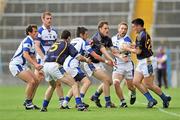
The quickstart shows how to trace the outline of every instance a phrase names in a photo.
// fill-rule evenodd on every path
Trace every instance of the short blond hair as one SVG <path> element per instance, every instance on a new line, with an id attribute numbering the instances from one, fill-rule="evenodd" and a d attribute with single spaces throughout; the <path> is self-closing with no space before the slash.
<path id="1" fill-rule="evenodd" d="M 44 12 L 43 11 L 41 18 L 44 19 L 46 15 L 48 16 L 52 16 L 52 13 L 48 11 Z"/>
<path id="2" fill-rule="evenodd" d="M 126 22 L 122 22 L 118 24 L 118 29 L 121 25 L 125 25 L 128 29 L 128 24 Z"/>

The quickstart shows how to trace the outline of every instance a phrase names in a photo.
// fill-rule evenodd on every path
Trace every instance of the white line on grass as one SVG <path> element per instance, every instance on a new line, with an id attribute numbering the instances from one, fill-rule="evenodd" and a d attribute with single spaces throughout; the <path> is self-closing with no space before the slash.
<path id="1" fill-rule="evenodd" d="M 180 117 L 180 114 L 175 113 L 173 112 L 169 112 L 161 108 L 157 107 L 159 111 L 173 116 Z M 136 103 L 137 103 L 141 104 L 146 105 L 146 103 L 136 101 Z M 127 99 L 127 96 L 125 96 L 125 99 Z"/>
<path id="2" fill-rule="evenodd" d="M 180 117 L 180 114 L 175 113 L 173 112 L 169 112 L 161 108 L 157 107 L 155 108 L 158 108 L 159 111 L 173 116 Z M 146 105 L 146 103 L 138 102 L 136 102 L 144 105 Z"/>

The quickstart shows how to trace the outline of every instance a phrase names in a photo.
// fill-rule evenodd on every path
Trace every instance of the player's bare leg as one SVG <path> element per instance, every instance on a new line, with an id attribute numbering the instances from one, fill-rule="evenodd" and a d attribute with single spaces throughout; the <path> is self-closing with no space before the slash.
<path id="1" fill-rule="evenodd" d="M 133 105 L 135 103 L 136 99 L 136 89 L 134 85 L 133 84 L 133 80 L 131 79 L 126 79 L 126 83 L 128 88 L 131 92 L 130 99 L 130 104 Z"/>
<path id="2" fill-rule="evenodd" d="M 119 99 L 121 104 L 120 103 L 120 107 L 127 107 L 127 105 L 124 97 L 123 94 L 120 84 L 122 81 L 124 77 L 122 76 L 124 75 L 114 73 L 112 76 L 113 78 L 113 82 L 116 94 L 117 95 Z"/>
<path id="3" fill-rule="evenodd" d="M 35 109 L 33 104 L 32 101 L 35 93 L 35 89 L 36 85 L 37 84 L 35 75 L 31 72 L 33 71 L 28 70 L 27 71 L 23 71 L 18 74 L 17 77 L 21 79 L 27 83 L 26 89 L 25 91 L 26 97 L 26 101 L 25 99 L 24 105 L 27 110 L 30 109 Z"/>
<path id="4" fill-rule="evenodd" d="M 111 83 L 112 80 L 110 76 L 104 71 L 100 70 L 96 70 L 96 72 L 95 70 L 93 74 L 99 81 L 100 79 L 103 83 L 103 91 L 106 103 L 106 107 L 108 108 L 111 107 L 115 107 L 114 104 L 111 103 L 110 94 L 110 85 L 112 82 Z M 95 101 L 95 102 L 98 107 L 101 107 L 102 107 L 101 104 L 99 104 L 99 106 L 98 105 L 97 103 L 101 103 L 99 101 L 98 97 L 96 96 L 96 92 L 94 96 L 93 94 L 93 99 L 91 100 Z"/>
<path id="5" fill-rule="evenodd" d="M 144 78 L 142 74 L 137 71 L 135 71 L 133 82 L 133 83 L 140 92 L 145 96 L 148 101 L 149 101 L 147 106 L 148 108 L 152 108 L 153 106 L 157 104 L 157 102 L 152 96 L 149 92 L 147 88 L 146 89 L 146 85 L 145 87 L 144 84 L 142 82 L 143 78 L 146 82 L 148 79 Z"/>
<path id="6" fill-rule="evenodd" d="M 64 95 L 61 83 L 61 81 L 57 81 L 56 84 L 56 89 L 55 89 L 58 97 L 59 99 L 60 110 L 62 107 L 62 106 L 64 99 Z"/>
<path id="7" fill-rule="evenodd" d="M 161 98 L 163 102 L 163 106 L 164 108 L 168 108 L 169 106 L 169 102 L 171 101 L 171 97 L 170 96 L 166 96 L 162 91 L 161 88 L 156 85 L 153 81 L 154 81 L 154 75 L 152 75 L 144 79 L 144 83 L 147 88 L 151 90 L 155 93 Z"/>
<path id="8" fill-rule="evenodd" d="M 75 96 L 75 100 L 77 105 L 77 109 L 80 111 L 82 111 L 87 110 L 82 103 L 80 96 L 79 91 L 78 83 L 76 82 L 75 81 L 71 76 L 66 73 L 65 73 L 64 77 L 59 80 L 60 81 L 61 81 L 71 87 L 72 87 L 73 95 Z M 46 112 L 47 110 L 47 106 L 49 102 L 49 101 L 44 100 L 43 104 L 43 108 L 40 110 L 43 112 L 44 112 L 43 109 L 45 109 L 46 109 Z M 45 106 L 44 103 L 47 102 L 47 103 Z"/>
<path id="9" fill-rule="evenodd" d="M 81 99 L 86 108 L 90 107 L 89 106 L 88 104 L 84 103 L 84 100 L 83 100 L 86 93 L 88 89 L 91 84 L 91 81 L 86 77 L 84 77 L 81 81 L 82 87 L 81 85 L 80 93 Z M 72 97 L 73 95 L 72 90 L 71 88 L 68 92 L 68 94 L 67 94 L 65 99 L 63 103 L 63 107 L 65 108 L 69 108 L 68 103 Z"/>

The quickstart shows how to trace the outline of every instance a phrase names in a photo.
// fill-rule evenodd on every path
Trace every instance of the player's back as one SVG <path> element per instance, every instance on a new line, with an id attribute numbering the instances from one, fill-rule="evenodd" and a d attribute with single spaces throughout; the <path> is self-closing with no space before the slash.
<path id="1" fill-rule="evenodd" d="M 84 55 L 85 51 L 85 47 L 86 43 L 82 38 L 78 37 L 79 38 L 72 39 L 70 43 L 72 45 L 75 47 L 79 54 Z M 65 67 L 78 67 L 80 63 L 78 60 L 71 56 L 68 56 L 65 61 L 64 64 Z"/>
<path id="2" fill-rule="evenodd" d="M 151 39 L 149 34 L 144 30 L 145 31 L 141 31 L 136 38 L 136 46 L 140 47 L 142 51 L 140 54 L 137 54 L 137 58 L 140 60 L 146 58 L 147 58 L 153 55 L 152 48 Z"/>
<path id="3" fill-rule="evenodd" d="M 45 62 L 46 61 L 47 62 L 56 62 L 62 65 L 63 65 L 63 64 L 65 60 L 69 55 L 73 57 L 75 57 L 78 53 L 74 47 L 72 45 L 65 41 L 57 41 L 59 42 L 55 42 L 51 47 L 47 53 Z"/>

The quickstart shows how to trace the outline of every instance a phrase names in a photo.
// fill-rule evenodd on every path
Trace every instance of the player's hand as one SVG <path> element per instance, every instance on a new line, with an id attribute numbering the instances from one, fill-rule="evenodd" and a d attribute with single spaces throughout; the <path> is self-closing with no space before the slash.
<path id="1" fill-rule="evenodd" d="M 110 66 L 113 67 L 114 66 L 114 62 L 109 60 L 105 60 L 105 63 Z"/>
<path id="2" fill-rule="evenodd" d="M 93 45 L 93 40 L 88 40 L 89 45 L 93 46 L 91 45 Z"/>
<path id="3" fill-rule="evenodd" d="M 34 66 L 36 70 L 37 69 L 39 72 L 43 67 L 43 66 L 39 64 L 35 64 Z"/>
<path id="4" fill-rule="evenodd" d="M 135 53 L 137 52 L 137 50 L 133 48 L 133 50 L 132 48 L 130 52 Z"/>
<path id="5" fill-rule="evenodd" d="M 39 83 L 40 82 L 45 79 L 45 75 L 43 71 L 41 70 L 40 69 L 36 75 L 38 79 Z"/>
<path id="6" fill-rule="evenodd" d="M 131 48 L 135 48 L 136 44 L 134 43 L 133 42 L 130 46 Z"/>
<path id="7" fill-rule="evenodd" d="M 92 62 L 89 56 L 87 59 L 86 57 L 86 63 L 91 64 Z"/>

